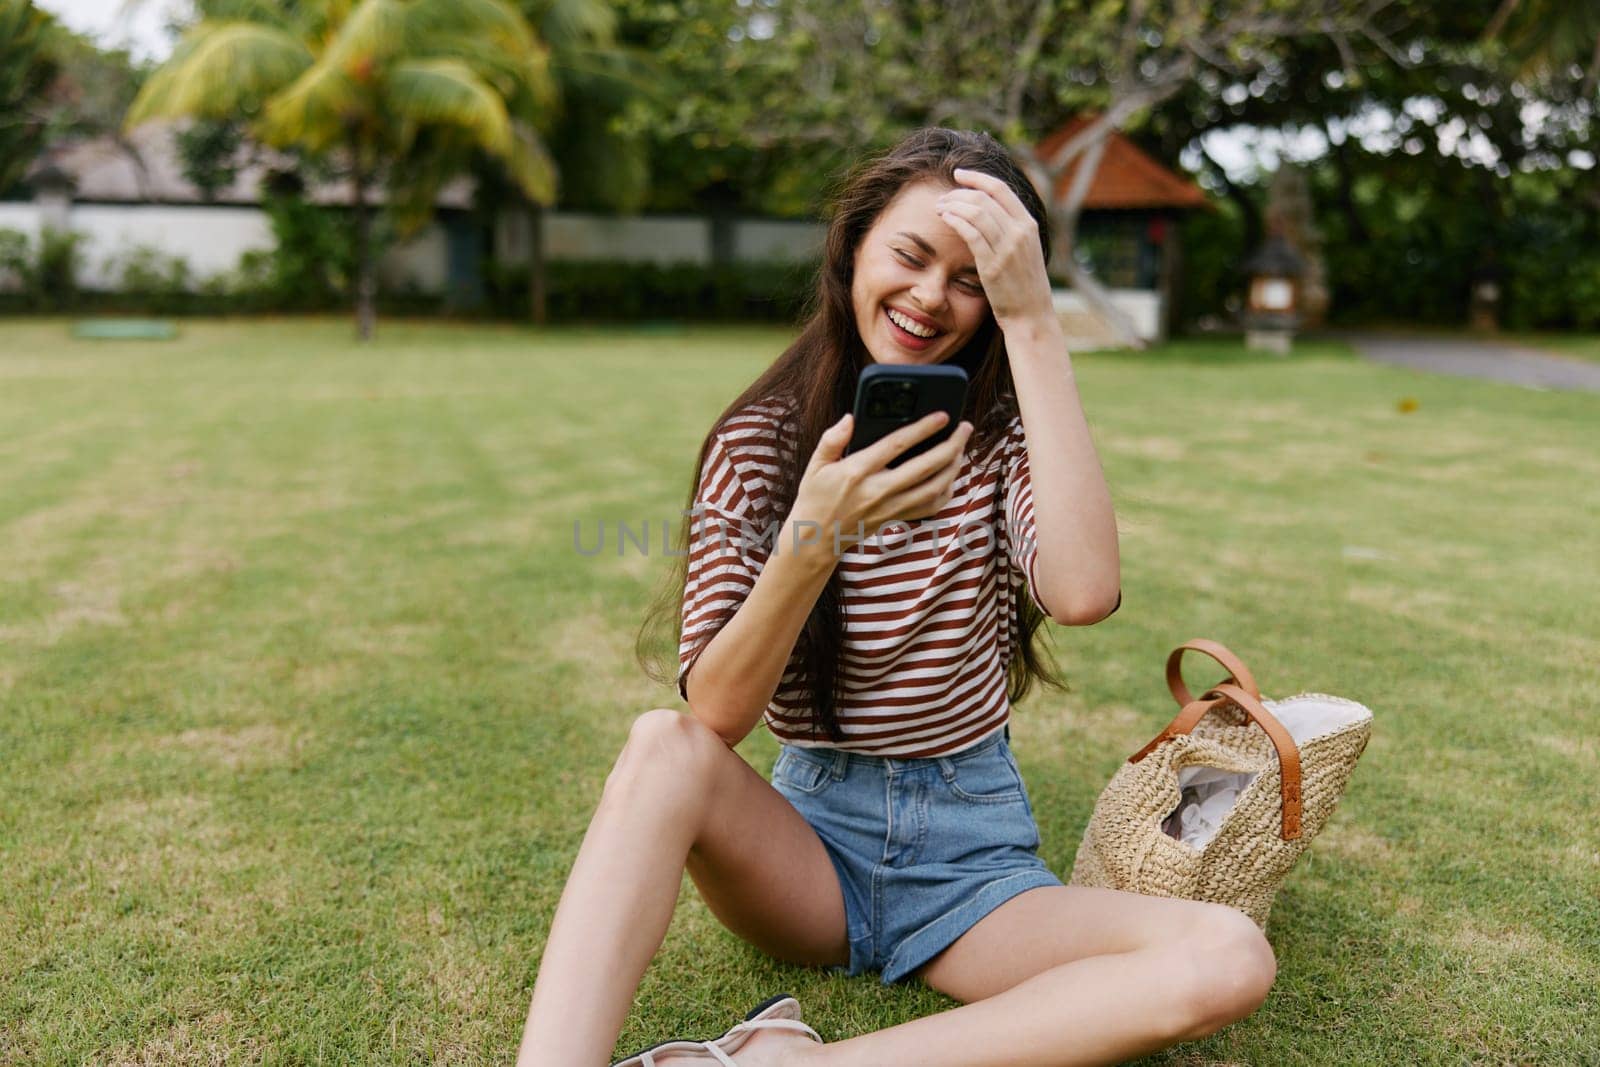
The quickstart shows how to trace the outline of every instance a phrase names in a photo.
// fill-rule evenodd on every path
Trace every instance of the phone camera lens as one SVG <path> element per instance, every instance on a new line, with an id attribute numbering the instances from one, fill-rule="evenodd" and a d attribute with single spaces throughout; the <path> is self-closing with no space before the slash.
<path id="1" fill-rule="evenodd" d="M 866 418 L 906 420 L 914 414 L 916 403 L 916 386 L 909 381 L 880 382 L 869 388 L 865 402 Z"/>

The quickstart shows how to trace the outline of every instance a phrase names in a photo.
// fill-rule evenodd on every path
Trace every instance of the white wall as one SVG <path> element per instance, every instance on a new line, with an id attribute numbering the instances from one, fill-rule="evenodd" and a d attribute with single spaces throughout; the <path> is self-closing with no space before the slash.
<path id="1" fill-rule="evenodd" d="M 378 264 L 378 274 L 381 286 L 388 290 L 415 290 L 427 293 L 441 292 L 446 288 L 448 280 L 448 256 L 447 237 L 444 228 L 436 223 L 431 223 L 403 243 L 391 246 Z"/>
<path id="2" fill-rule="evenodd" d="M 703 263 L 709 260 L 708 223 L 701 218 L 689 216 L 675 217 L 651 216 L 613 217 L 583 214 L 548 213 L 544 221 L 544 238 L 546 259 L 575 260 L 617 259 L 654 262 L 661 265 L 685 262 Z"/>
<path id="3" fill-rule="evenodd" d="M 700 216 L 634 216 L 614 217 L 581 213 L 547 212 L 544 217 L 545 254 L 548 259 L 571 260 L 619 259 L 664 264 L 687 262 L 702 264 L 710 262 L 711 222 Z M 820 252 L 824 229 L 821 224 L 804 221 L 741 219 L 735 221 L 734 257 L 742 261 L 791 261 L 803 259 Z M 504 260 L 510 264 L 527 262 L 529 241 L 526 214 L 520 211 L 503 213 L 497 221 L 495 239 Z"/>
<path id="4" fill-rule="evenodd" d="M 736 231 L 735 259 L 752 261 L 779 261 L 788 262 L 820 256 L 826 231 L 825 224 L 804 221 L 765 220 L 741 220 Z"/>
<path id="5" fill-rule="evenodd" d="M 70 228 L 86 235 L 81 247 L 85 263 L 79 277 L 80 285 L 88 289 L 112 289 L 119 279 L 117 260 L 138 246 L 150 247 L 186 260 L 192 276 L 198 279 L 235 269 L 242 253 L 252 250 L 271 250 L 275 244 L 265 213 L 254 207 L 74 204 L 70 213 Z"/>
<path id="6" fill-rule="evenodd" d="M 195 281 L 234 269 L 244 251 L 273 248 L 274 242 L 265 214 L 256 208 L 227 206 L 73 204 L 67 214 L 67 228 L 83 235 L 78 283 L 84 289 L 104 290 L 113 288 L 121 276 L 120 260 L 137 247 L 147 247 L 185 260 Z M 46 213 L 35 203 L 0 203 L 0 228 L 19 230 L 36 239 Z"/>
<path id="7" fill-rule="evenodd" d="M 196 282 L 234 269 L 245 251 L 271 250 L 275 244 L 267 214 L 259 208 L 221 205 L 73 204 L 68 215 L 68 228 L 84 235 L 79 285 L 90 290 L 112 290 L 121 277 L 121 262 L 134 248 L 147 247 L 184 260 Z M 444 288 L 447 275 L 446 239 L 442 228 L 432 223 L 412 239 L 389 250 L 379 265 L 379 275 L 387 286 L 437 292 Z M 36 239 L 44 212 L 34 203 L 0 202 L 0 228 L 19 230 Z"/>
<path id="8" fill-rule="evenodd" d="M 196 281 L 235 269 L 243 252 L 272 249 L 274 242 L 266 213 L 257 208 L 239 206 L 75 203 L 68 211 L 68 227 L 85 235 L 80 285 L 88 289 L 113 289 L 120 277 L 119 261 L 135 248 L 146 247 L 184 259 Z M 708 263 L 710 258 L 710 221 L 698 216 L 610 216 L 550 211 L 544 218 L 545 257 L 564 261 L 615 259 L 665 263 Z M 382 283 L 388 288 L 441 292 L 448 280 L 448 243 L 445 229 L 435 222 L 404 244 L 390 249 L 378 267 Z M 825 229 L 821 224 L 802 221 L 743 219 L 735 222 L 734 255 L 743 261 L 797 261 L 819 253 Z M 525 262 L 528 246 L 526 219 L 521 213 L 507 213 L 498 221 L 496 239 L 510 262 Z M 41 226 L 42 208 L 34 203 L 0 202 L 0 226 L 36 236 Z"/>
<path id="9" fill-rule="evenodd" d="M 31 203 L 9 202 L 0 202 L 0 229 L 8 229 L 20 231 L 32 238 L 36 237 L 39 226 L 39 209 Z"/>

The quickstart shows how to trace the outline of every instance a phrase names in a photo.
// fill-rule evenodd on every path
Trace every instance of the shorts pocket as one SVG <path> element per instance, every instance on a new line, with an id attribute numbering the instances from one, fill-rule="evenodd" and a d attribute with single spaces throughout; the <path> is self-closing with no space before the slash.
<path id="1" fill-rule="evenodd" d="M 1019 772 L 1002 749 L 994 748 L 977 757 L 965 760 L 950 761 L 951 772 L 948 783 L 953 794 L 961 800 L 975 804 L 990 804 L 1013 803 L 1025 801 L 1022 781 Z"/>
<path id="2" fill-rule="evenodd" d="M 822 791 L 831 779 L 831 772 L 828 766 L 814 758 L 799 754 L 795 750 L 786 747 L 781 752 L 773 768 L 772 783 L 781 791 L 791 791 L 810 795 Z"/>
<path id="3" fill-rule="evenodd" d="M 944 798 L 938 807 L 942 821 L 935 860 L 965 864 L 1010 864 L 1019 862 L 1012 850 L 1035 852 L 1042 842 L 1020 774 L 1006 748 L 998 746 L 966 759 L 951 759 L 942 766 Z"/>

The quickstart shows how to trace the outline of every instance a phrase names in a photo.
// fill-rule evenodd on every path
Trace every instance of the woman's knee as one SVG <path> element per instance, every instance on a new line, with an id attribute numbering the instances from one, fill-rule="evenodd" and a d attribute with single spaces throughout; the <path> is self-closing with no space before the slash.
<path id="1" fill-rule="evenodd" d="M 1265 1000 L 1276 977 L 1276 959 L 1269 942 L 1253 921 L 1241 912 L 1223 905 L 1207 905 L 1183 943 L 1184 967 L 1190 978 L 1185 1017 L 1189 1025 L 1185 1038 L 1203 1037 L 1253 1013 Z"/>
<path id="2" fill-rule="evenodd" d="M 655 708 L 638 715 L 631 724 L 627 740 L 607 779 L 606 786 L 656 782 L 655 791 L 660 789 L 659 781 L 704 784 L 708 779 L 708 770 L 720 749 L 726 752 L 726 747 L 714 732 L 690 716 L 669 708 Z"/>

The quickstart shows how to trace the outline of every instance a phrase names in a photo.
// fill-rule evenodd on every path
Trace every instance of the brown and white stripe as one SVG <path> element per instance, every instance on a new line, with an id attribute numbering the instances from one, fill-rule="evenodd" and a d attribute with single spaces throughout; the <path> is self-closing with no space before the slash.
<path id="1" fill-rule="evenodd" d="M 836 744 L 812 724 L 811 711 L 796 683 L 799 663 L 793 655 L 763 718 L 774 735 L 786 743 L 900 757 L 946 755 L 973 746 L 1004 726 L 1008 718 L 1007 667 L 1014 650 L 1011 617 L 1016 596 L 1031 595 L 1038 602 L 1033 507 L 1023 427 L 1014 417 L 1006 434 L 981 456 L 968 455 L 954 485 L 951 501 L 936 517 L 891 525 L 883 536 L 843 550 L 838 563 L 845 631 L 839 675 L 844 694 L 836 712 L 846 739 Z M 679 692 L 696 658 L 747 597 L 769 556 L 776 527 L 769 528 L 769 488 L 776 479 L 781 412 L 773 405 L 753 405 L 727 419 L 714 436 L 698 481 L 682 615 Z"/>

